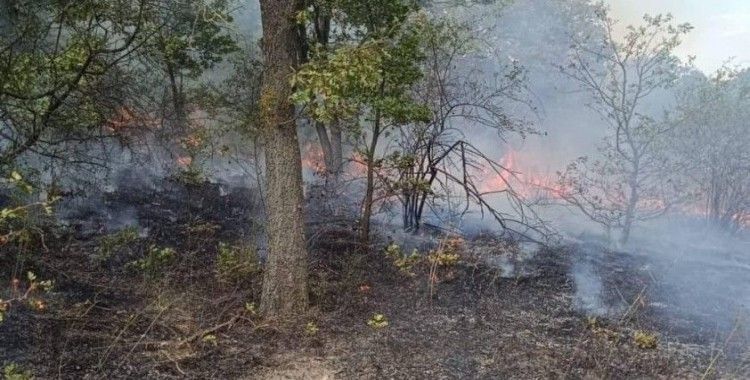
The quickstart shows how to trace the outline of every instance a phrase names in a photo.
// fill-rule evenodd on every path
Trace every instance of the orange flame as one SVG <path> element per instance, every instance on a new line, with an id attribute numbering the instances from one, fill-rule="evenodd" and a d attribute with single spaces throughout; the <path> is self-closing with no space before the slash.
<path id="1" fill-rule="evenodd" d="M 325 172 L 325 163 L 324 154 L 322 150 L 318 145 L 308 142 L 302 148 L 302 163 L 303 169 L 309 170 L 316 174 Z"/>
<path id="2" fill-rule="evenodd" d="M 511 148 L 502 158 L 499 163 L 502 168 L 497 171 L 487 167 L 481 169 L 478 177 L 480 178 L 479 190 L 484 193 L 500 192 L 506 190 L 510 187 L 519 195 L 524 198 L 545 197 L 556 199 L 562 198 L 566 192 L 564 188 L 560 187 L 554 176 L 547 173 L 538 173 L 519 163 L 519 153 Z"/>

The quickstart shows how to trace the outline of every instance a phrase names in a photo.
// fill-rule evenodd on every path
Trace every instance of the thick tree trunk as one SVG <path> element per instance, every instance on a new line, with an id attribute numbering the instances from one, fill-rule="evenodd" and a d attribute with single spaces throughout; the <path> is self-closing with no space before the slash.
<path id="1" fill-rule="evenodd" d="M 267 194 L 266 200 L 268 244 L 268 255 L 265 270 L 261 302 L 261 313 L 267 317 L 284 320 L 298 316 L 306 310 L 308 304 L 307 283 L 307 256 L 303 224 L 303 199 L 301 157 L 297 134 L 295 109 L 289 98 L 292 91 L 289 79 L 293 69 L 299 65 L 299 41 L 294 17 L 303 8 L 300 0 L 261 0 L 264 60 L 265 64 L 260 104 L 266 156 Z"/>

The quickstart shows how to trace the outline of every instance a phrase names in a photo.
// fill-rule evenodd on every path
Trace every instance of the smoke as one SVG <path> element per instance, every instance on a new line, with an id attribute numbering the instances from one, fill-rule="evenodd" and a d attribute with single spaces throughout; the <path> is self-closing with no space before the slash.
<path id="1" fill-rule="evenodd" d="M 590 315 L 601 316 L 608 315 L 609 313 L 604 303 L 603 298 L 602 287 L 603 287 L 601 278 L 594 272 L 594 264 L 587 260 L 578 260 L 573 263 L 571 271 L 576 293 L 574 300 L 575 307 Z"/>
<path id="2" fill-rule="evenodd" d="M 682 215 L 673 213 L 636 227 L 630 242 L 625 247 L 614 243 L 601 227 L 566 207 L 550 207 L 538 211 L 563 236 L 563 244 L 571 248 L 569 276 L 575 290 L 574 304 L 582 313 L 616 319 L 631 318 L 636 311 L 663 321 L 661 327 L 675 332 L 705 336 L 726 335 L 743 319 L 750 320 L 750 239 L 747 230 L 733 236 L 711 226 L 699 215 Z M 534 181 L 553 180 L 556 173 L 577 157 L 595 155 L 597 145 L 606 134 L 607 124 L 585 105 L 592 101 L 560 73 L 556 66 L 565 63 L 571 41 L 567 36 L 587 34 L 585 18 L 593 10 L 585 1 L 550 1 L 530 0 L 515 2 L 495 17 L 480 16 L 490 14 L 487 7 L 477 7 L 457 13 L 457 17 L 476 21 L 477 35 L 488 42 L 488 49 L 494 56 L 511 57 L 524 66 L 536 110 L 535 126 L 541 133 L 524 139 L 512 138 L 507 143 L 487 132 L 466 128 L 468 138 L 500 162 L 510 155 L 514 156 L 513 169 L 520 177 Z M 653 93 L 645 112 L 658 114 L 675 102 L 668 91 Z M 490 222 L 473 215 L 461 224 L 465 230 L 474 231 L 488 228 Z M 511 262 L 496 262 L 506 272 L 514 272 Z"/>
<path id="3" fill-rule="evenodd" d="M 574 304 L 582 313 L 621 319 L 637 300 L 644 312 L 658 315 L 687 331 L 730 331 L 738 317 L 747 316 L 750 298 L 750 241 L 747 235 L 729 236 L 689 216 L 658 220 L 637 227 L 629 244 L 622 247 L 612 244 L 599 226 L 582 217 L 573 210 L 558 207 L 539 210 L 543 218 L 563 236 L 563 244 L 572 247 L 568 274 L 575 290 Z M 498 136 L 497 130 L 461 125 L 462 132 L 468 140 L 494 159 L 510 166 L 523 178 L 535 182 L 554 180 L 556 171 L 561 170 L 576 157 L 594 154 L 596 145 L 606 135 L 606 125 L 597 114 L 585 106 L 592 100 L 561 75 L 557 66 L 566 60 L 571 42 L 569 35 L 592 33 L 586 21 L 594 9 L 584 0 L 529 0 L 516 2 L 499 12 L 491 5 L 460 8 L 447 13 L 461 21 L 471 21 L 481 42 L 481 57 L 467 58 L 465 67 L 478 67 L 476 81 L 487 82 L 516 62 L 525 68 L 529 98 L 535 107 L 509 107 L 508 112 L 532 122 L 539 133 L 523 139 L 513 135 Z M 104 192 L 83 198 L 66 199 L 60 207 L 60 218 L 68 222 L 87 220 L 97 222 L 81 228 L 89 233 L 98 228 L 115 231 L 131 225 L 145 230 L 139 210 L 131 206 L 107 204 L 106 195 L 116 191 L 134 193 L 157 190 L 171 173 L 163 169 L 173 158 L 155 146 L 150 152 L 112 151 L 111 171 L 101 176 Z M 256 157 L 242 153 L 244 142 L 227 138 L 220 142 L 229 147 L 229 156 L 212 156 L 201 163 L 209 181 L 218 185 L 219 196 L 223 197 L 237 188 L 262 188 L 262 177 Z M 499 228 L 491 218 L 482 219 L 477 210 L 458 221 L 449 206 L 424 219 L 435 224 L 445 224 L 471 232 Z M 235 13 L 239 33 L 252 45 L 260 34 L 258 2 L 252 1 Z M 525 272 L 519 262 L 534 257 L 531 247 L 522 247 L 523 257 L 496 256 L 490 264 L 501 268 L 504 276 L 514 277 Z M 304 147 L 304 159 L 309 161 L 304 178 L 310 182 L 316 181 L 313 167 L 322 160 L 313 137 Z M 433 240 L 408 237 L 397 229 L 385 232 L 394 239 L 413 242 L 405 248 L 425 249 Z M 661 93 L 651 104 L 652 112 L 670 103 L 667 93 Z M 396 211 L 379 215 L 383 225 L 393 225 L 398 218 Z M 352 184 L 347 190 L 352 203 L 360 199 L 362 189 Z M 208 75 L 218 80 L 223 77 L 222 68 Z M 508 157 L 514 157 L 512 166 Z"/>

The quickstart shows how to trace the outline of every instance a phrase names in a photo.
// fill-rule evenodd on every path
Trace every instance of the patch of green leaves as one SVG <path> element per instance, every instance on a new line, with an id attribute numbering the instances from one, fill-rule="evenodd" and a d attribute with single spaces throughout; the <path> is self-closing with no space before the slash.
<path id="1" fill-rule="evenodd" d="M 99 246 L 97 250 L 97 259 L 103 261 L 108 259 L 115 254 L 124 250 L 128 250 L 139 240 L 138 228 L 135 226 L 129 226 L 119 231 L 102 237 L 99 239 Z"/>
<path id="2" fill-rule="evenodd" d="M 31 372 L 27 370 L 25 370 L 16 363 L 9 363 L 4 365 L 3 371 L 3 375 L 5 380 L 33 380 L 34 378 Z"/>
<path id="3" fill-rule="evenodd" d="M 219 243 L 218 252 L 216 263 L 216 273 L 220 281 L 233 284 L 241 283 L 256 276 L 261 270 L 256 251 L 250 247 L 245 245 L 235 246 L 222 242 Z"/>
<path id="4" fill-rule="evenodd" d="M 152 245 L 147 251 L 146 256 L 128 264 L 129 268 L 137 270 L 143 273 L 146 278 L 154 279 L 160 276 L 167 267 L 173 263 L 176 258 L 176 253 L 174 249 L 167 247 L 159 247 Z"/>
<path id="5" fill-rule="evenodd" d="M 382 314 L 374 314 L 367 322 L 368 326 L 377 329 L 383 328 L 388 326 L 389 322 L 386 317 Z"/>
<path id="6" fill-rule="evenodd" d="M 401 272 L 411 276 L 415 275 L 413 272 L 414 267 L 422 261 L 422 257 L 415 248 L 410 254 L 405 254 L 402 250 L 400 246 L 394 243 L 391 243 L 386 247 L 385 252 L 386 256 L 392 260 L 394 264 Z"/>

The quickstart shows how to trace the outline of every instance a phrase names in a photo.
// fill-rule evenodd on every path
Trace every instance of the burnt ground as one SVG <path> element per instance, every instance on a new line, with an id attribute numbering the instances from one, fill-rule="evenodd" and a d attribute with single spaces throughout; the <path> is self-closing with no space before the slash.
<path id="1" fill-rule="evenodd" d="M 377 248 L 366 254 L 354 244 L 356 233 L 347 221 L 310 224 L 312 311 L 290 327 L 281 328 L 254 315 L 252 304 L 258 302 L 260 272 L 249 270 L 231 281 L 217 274 L 218 243 L 259 245 L 252 217 L 257 200 L 247 190 L 222 188 L 217 185 L 185 186 L 169 182 L 144 189 L 126 189 L 100 196 L 89 208 L 79 205 L 68 215 L 67 227 L 47 231 L 44 245 L 25 253 L 24 268 L 56 283 L 52 291 L 38 296 L 47 304 L 42 311 L 21 303 L 14 305 L 0 326 L 0 363 L 16 363 L 41 378 L 424 378 L 750 378 L 750 356 L 740 328 L 732 329 L 695 329 L 698 319 L 683 318 L 665 308 L 670 298 L 653 273 L 642 269 L 651 264 L 637 256 L 602 254 L 599 246 L 572 245 L 528 254 L 517 244 L 485 234 L 465 241 L 459 264 L 439 268 L 433 282 L 429 280 L 429 266 L 423 262 L 404 274 Z M 151 246 L 175 248 L 176 259 L 155 273 L 134 269 L 130 263 L 145 256 Z M 102 237 L 135 222 L 139 237 L 103 256 Z M 578 275 L 583 254 L 603 282 L 592 287 L 598 299 L 591 305 Z M 3 255 L 3 279 L 18 271 L 18 255 Z M 638 332 L 657 337 L 656 348 L 639 348 L 634 338 Z M 384 314 L 389 326 L 378 328 L 367 325 L 374 314 Z"/>

